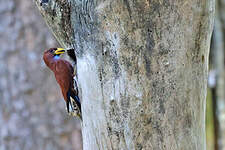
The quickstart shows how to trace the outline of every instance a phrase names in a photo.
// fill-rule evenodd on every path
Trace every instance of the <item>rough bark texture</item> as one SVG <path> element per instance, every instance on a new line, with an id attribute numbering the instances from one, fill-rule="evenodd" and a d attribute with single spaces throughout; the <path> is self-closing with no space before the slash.
<path id="1" fill-rule="evenodd" d="M 78 55 L 78 60 L 77 69 L 79 82 L 82 92 L 83 130 L 82 128 L 84 150 L 107 149 L 141 149 L 146 150 L 150 149 L 157 150 L 194 150 L 205 149 L 205 104 L 207 80 L 209 47 L 212 28 L 214 7 L 214 1 L 208 0 L 201 1 L 183 0 L 179 1 L 157 0 L 140 0 L 136 1 L 128 0 L 107 0 L 103 1 L 99 0 L 92 1 L 86 0 L 51 0 L 41 8 L 36 0 L 38 6 L 46 21 L 62 45 L 66 47 L 74 46 Z"/>
<path id="2" fill-rule="evenodd" d="M 60 90 L 54 78 L 54 76 L 44 64 L 42 58 L 43 50 L 50 47 L 54 47 L 58 45 L 48 30 L 34 3 L 29 0 L 0 0 L 0 41 L 1 45 L 0 52 L 0 150 L 60 150 L 64 149 L 69 150 L 82 150 L 80 127 L 77 121 L 73 118 L 67 117 L 64 100 L 62 98 Z"/>

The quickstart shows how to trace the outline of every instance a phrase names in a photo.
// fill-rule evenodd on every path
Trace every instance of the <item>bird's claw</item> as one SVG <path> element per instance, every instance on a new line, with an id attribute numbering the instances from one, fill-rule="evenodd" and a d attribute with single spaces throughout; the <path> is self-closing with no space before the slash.
<path id="1" fill-rule="evenodd" d="M 77 117 L 81 119 L 82 121 L 82 117 L 80 113 L 78 112 L 80 111 L 74 111 L 74 110 L 70 112 L 69 111 L 68 115 L 73 117 Z"/>
<path id="2" fill-rule="evenodd" d="M 73 116 L 74 117 L 78 116 L 76 112 L 72 111 L 68 113 L 69 116 Z"/>
<path id="3" fill-rule="evenodd" d="M 70 105 L 71 107 L 69 108 L 71 108 L 69 112 L 68 111 L 68 115 L 74 117 L 78 117 L 82 120 L 81 112 L 80 111 L 78 107 L 76 107 L 78 106 L 73 104 L 77 104 L 76 103 L 72 98 L 71 102 L 72 100 L 72 105 Z"/>

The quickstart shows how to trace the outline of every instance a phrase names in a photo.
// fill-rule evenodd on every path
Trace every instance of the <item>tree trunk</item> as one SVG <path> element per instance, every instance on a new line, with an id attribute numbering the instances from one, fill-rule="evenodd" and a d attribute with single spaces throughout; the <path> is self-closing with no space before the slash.
<path id="1" fill-rule="evenodd" d="M 83 137 L 83 146 L 84 150 L 142 149 L 145 150 L 151 149 L 158 150 L 195 150 L 205 149 L 205 103 L 207 82 L 208 62 L 208 55 L 213 22 L 214 2 L 210 0 L 200 1 L 183 0 L 179 1 L 153 0 L 141 0 L 137 1 L 127 0 L 107 0 L 103 1 L 97 0 L 93 1 L 85 0 L 80 1 L 76 0 L 52 0 L 40 7 L 38 0 L 36 0 L 38 6 L 46 21 L 61 44 L 65 47 L 75 47 L 78 58 L 77 69 L 79 82 L 82 92 L 81 96 L 82 102 L 83 127 L 82 131 Z"/>
<path id="2" fill-rule="evenodd" d="M 217 0 L 216 15 L 215 20 L 215 24 L 213 38 L 212 59 L 212 68 L 216 75 L 215 76 L 215 86 L 213 89 L 213 95 L 214 99 L 213 99 L 215 106 L 215 110 L 214 110 L 216 114 L 215 117 L 217 117 L 213 120 L 215 120 L 214 124 L 216 125 L 215 136 L 215 150 L 225 150 L 225 117 L 224 119 L 225 113 L 225 92 L 224 94 L 225 88 L 225 78 L 224 53 L 224 40 L 223 25 L 220 21 L 224 21 L 224 16 L 220 14 L 220 12 L 224 12 L 224 7 L 225 9 L 224 2 Z M 223 4 L 223 5 L 219 5 L 219 4 Z"/>

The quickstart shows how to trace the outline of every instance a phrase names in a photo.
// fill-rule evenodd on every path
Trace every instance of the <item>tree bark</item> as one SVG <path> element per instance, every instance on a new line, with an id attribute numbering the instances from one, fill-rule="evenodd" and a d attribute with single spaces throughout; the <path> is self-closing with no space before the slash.
<path id="1" fill-rule="evenodd" d="M 140 149 L 145 150 L 151 149 L 156 150 L 193 150 L 205 149 L 205 103 L 207 82 L 208 62 L 208 55 L 213 22 L 214 2 L 210 0 L 198 1 L 185 0 L 179 1 L 153 0 L 141 0 L 137 1 L 127 0 L 97 0 L 93 1 L 85 0 L 80 1 L 76 0 L 52 0 L 41 7 L 38 0 L 36 0 L 39 8 L 47 23 L 50 27 L 58 40 L 65 47 L 75 47 L 78 58 L 77 65 L 78 80 L 82 91 L 81 97 L 82 101 L 83 129 L 82 128 L 84 150 Z"/>

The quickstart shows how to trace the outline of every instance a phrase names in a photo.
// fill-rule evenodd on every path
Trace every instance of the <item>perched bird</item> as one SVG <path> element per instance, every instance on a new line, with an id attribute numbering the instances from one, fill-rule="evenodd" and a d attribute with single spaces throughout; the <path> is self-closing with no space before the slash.
<path id="1" fill-rule="evenodd" d="M 70 114 L 77 116 L 82 120 L 81 111 L 81 105 L 80 100 L 78 96 L 78 90 L 76 85 L 74 90 L 74 83 L 76 84 L 76 81 L 74 81 L 74 70 L 72 66 L 69 62 L 65 60 L 60 58 L 60 55 L 64 53 L 65 53 L 66 50 L 62 48 L 51 48 L 47 50 L 46 50 L 43 55 L 43 59 L 46 65 L 54 72 L 56 80 L 60 86 L 62 94 L 66 103 L 67 112 Z M 72 112 L 70 112 L 70 107 L 72 110 Z"/>

